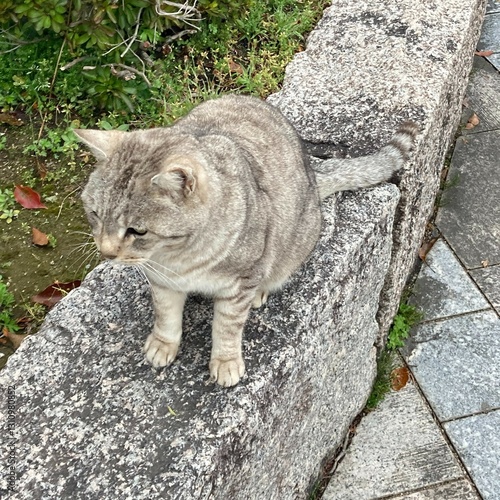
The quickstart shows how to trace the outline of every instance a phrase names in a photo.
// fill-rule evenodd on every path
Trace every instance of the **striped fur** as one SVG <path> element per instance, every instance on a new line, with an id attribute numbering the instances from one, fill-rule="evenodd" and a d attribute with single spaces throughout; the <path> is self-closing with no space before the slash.
<path id="1" fill-rule="evenodd" d="M 358 158 L 346 159 L 330 159 L 323 163 L 321 172 L 316 172 L 316 179 L 321 199 L 325 198 L 336 192 L 371 187 L 389 179 L 391 175 L 402 167 L 407 159 L 418 132 L 418 127 L 413 122 L 405 122 L 398 129 L 389 143 L 373 155 Z"/>
<path id="2" fill-rule="evenodd" d="M 349 160 L 330 160 L 326 162 L 326 172 L 313 172 L 296 131 L 277 109 L 257 99 L 240 96 L 227 96 L 201 105 L 171 127 L 132 132 L 81 130 L 75 132 L 100 160 L 83 193 L 82 198 L 97 246 L 104 257 L 137 267 L 150 280 L 155 309 L 155 325 L 144 346 L 145 358 L 156 368 L 169 365 L 176 358 L 182 335 L 182 313 L 187 294 L 197 292 L 214 297 L 214 317 L 212 329 L 212 352 L 209 367 L 211 378 L 222 386 L 234 386 L 243 375 L 245 367 L 241 350 L 242 333 L 250 308 L 262 306 L 270 292 L 277 290 L 304 261 L 315 246 L 321 227 L 320 199 L 336 191 L 370 186 L 389 178 L 392 172 L 400 168 L 408 154 L 416 132 L 414 124 L 405 124 L 398 131 L 390 143 L 373 156 Z"/>

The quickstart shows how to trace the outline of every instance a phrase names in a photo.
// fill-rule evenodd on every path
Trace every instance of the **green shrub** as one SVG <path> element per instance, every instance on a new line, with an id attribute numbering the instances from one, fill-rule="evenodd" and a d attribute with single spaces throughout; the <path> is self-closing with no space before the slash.
<path id="1" fill-rule="evenodd" d="M 267 2 L 224 0 L 199 0 L 197 4 L 202 20 L 184 22 L 155 14 L 155 1 L 151 0 L 25 0 L 4 2 L 0 10 L 0 27 L 4 30 L 0 42 L 0 108 L 6 110 L 21 108 L 40 122 L 40 130 L 33 134 L 34 144 L 29 151 L 43 157 L 50 152 L 64 153 L 69 141 L 46 132 L 52 128 L 62 135 L 77 119 L 86 127 L 111 125 L 114 129 L 128 123 L 133 128 L 166 125 L 184 114 L 201 101 L 219 94 L 232 91 L 264 96 L 278 89 L 287 63 L 303 45 L 304 35 L 315 23 L 327 2 L 323 0 L 271 0 Z"/>

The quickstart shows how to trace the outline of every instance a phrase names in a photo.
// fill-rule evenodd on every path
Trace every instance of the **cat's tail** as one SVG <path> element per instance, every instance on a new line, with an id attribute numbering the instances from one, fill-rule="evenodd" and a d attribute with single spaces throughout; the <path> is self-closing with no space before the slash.
<path id="1" fill-rule="evenodd" d="M 418 132 L 418 126 L 412 122 L 404 122 L 397 130 L 390 142 L 375 154 L 363 157 L 348 159 L 329 159 L 322 163 L 321 170 L 316 170 L 315 172 L 321 200 L 338 191 L 351 190 L 373 186 L 390 178 L 392 174 L 403 166 L 411 150 Z"/>

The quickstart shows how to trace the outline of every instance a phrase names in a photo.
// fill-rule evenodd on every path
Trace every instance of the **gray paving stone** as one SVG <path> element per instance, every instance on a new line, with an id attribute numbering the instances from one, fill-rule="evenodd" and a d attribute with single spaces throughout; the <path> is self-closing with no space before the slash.
<path id="1" fill-rule="evenodd" d="M 474 113 L 478 116 L 480 121 L 478 125 L 471 129 L 462 128 L 462 133 L 466 135 L 498 129 L 500 128 L 500 73 L 487 61 L 481 57 L 474 57 L 474 64 L 466 92 L 468 107 L 464 109 L 461 122 L 463 127 Z M 495 54 L 487 59 L 498 58 L 498 63 L 500 63 L 500 54 Z"/>
<path id="2" fill-rule="evenodd" d="M 500 131 L 492 131 L 459 138 L 456 143 L 449 174 L 450 179 L 457 175 L 459 179 L 457 184 L 448 188 L 443 195 L 443 206 L 439 211 L 436 221 L 439 228 L 457 255 L 467 268 L 481 267 L 483 261 L 488 260 L 490 265 L 500 264 L 500 205 L 499 201 L 500 185 L 500 178 L 498 174 L 498 146 L 500 142 Z"/>
<path id="3" fill-rule="evenodd" d="M 484 311 L 444 320 L 421 324 L 414 329 L 403 351 L 405 357 L 417 381 L 440 420 L 444 421 L 477 413 L 488 409 L 500 407 L 500 320 L 493 311 Z"/>
<path id="4" fill-rule="evenodd" d="M 474 416 L 445 424 L 445 428 L 478 489 L 485 500 L 498 500 L 500 496 L 500 411 L 495 411 L 487 414 Z"/>
<path id="5" fill-rule="evenodd" d="M 497 71 L 500 71 L 500 53 L 495 53 L 487 57 L 488 61 L 495 67 Z"/>
<path id="6" fill-rule="evenodd" d="M 442 240 L 438 240 L 428 254 L 415 284 L 411 302 L 424 312 L 424 320 L 431 320 L 479 310 L 488 308 L 489 304 L 460 264 L 446 243 Z"/>
<path id="7" fill-rule="evenodd" d="M 387 500 L 480 500 L 480 498 L 473 487 L 467 479 L 460 480 L 434 486 L 430 488 L 416 492 L 410 493 L 405 493 L 401 495 L 386 497 Z"/>
<path id="8" fill-rule="evenodd" d="M 498 313 L 500 313 L 500 266 L 495 266 L 482 269 L 471 270 L 471 275 L 472 277 L 492 304 Z"/>
<path id="9" fill-rule="evenodd" d="M 323 500 L 366 500 L 398 494 L 461 477 L 463 473 L 415 386 L 410 382 L 402 391 L 390 393 L 375 411 L 364 417 L 360 424 L 344 459 L 333 476 L 323 496 Z"/>
<path id="10" fill-rule="evenodd" d="M 492 13 L 485 16 L 484 20 L 481 34 L 480 39 L 477 46 L 478 50 L 492 50 L 495 52 L 500 52 L 500 13 Z"/>
<path id="11" fill-rule="evenodd" d="M 486 11 L 487 13 L 500 12 L 500 0 L 489 0 L 488 2 Z"/>

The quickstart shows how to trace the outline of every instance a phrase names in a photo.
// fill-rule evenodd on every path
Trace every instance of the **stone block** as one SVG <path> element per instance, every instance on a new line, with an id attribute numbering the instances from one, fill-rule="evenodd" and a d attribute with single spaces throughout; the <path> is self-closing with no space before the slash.
<path id="1" fill-rule="evenodd" d="M 466 102 L 467 106 L 464 109 L 462 124 L 465 128 L 466 123 L 475 112 L 479 119 L 479 124 L 471 129 L 462 128 L 463 135 L 474 134 L 500 128 L 500 73 L 490 64 L 481 57 L 475 57 L 473 69 L 466 92 Z M 459 141 L 464 141 L 460 137 Z"/>
<path id="2" fill-rule="evenodd" d="M 408 363 L 419 385 L 422 389 L 440 421 L 449 420 L 500 407 L 500 320 L 494 312 L 489 310 L 422 324 L 415 327 L 410 338 L 403 350 Z"/>
<path id="3" fill-rule="evenodd" d="M 445 427 L 446 431 L 457 450 L 484 500 L 498 500 L 500 490 L 500 477 L 498 473 L 498 468 L 500 461 L 500 411 L 497 410 L 483 415 L 478 415 L 446 423 Z"/>
<path id="4" fill-rule="evenodd" d="M 426 315 L 422 318 L 426 321 L 489 308 L 489 303 L 478 289 L 454 255 L 444 240 L 439 239 L 430 250 L 415 282 L 410 302 Z"/>
<path id="5" fill-rule="evenodd" d="M 248 373 L 239 385 L 229 390 L 207 383 L 210 345 L 211 301 L 193 296 L 185 312 L 185 333 L 179 357 L 172 366 L 158 373 L 144 362 L 141 347 L 153 321 L 148 290 L 138 273 L 126 268 L 101 265 L 50 314 L 39 334 L 28 338 L 0 374 L 1 389 L 16 388 L 17 498 L 104 498 L 108 499 L 203 498 L 295 498 L 303 496 L 319 472 L 322 459 L 333 450 L 357 413 L 363 408 L 374 376 L 378 298 L 389 262 L 394 211 L 399 198 L 397 187 L 389 185 L 357 194 L 346 194 L 339 205 L 334 197 L 327 204 L 323 234 L 312 257 L 281 293 L 271 297 L 264 309 L 252 313 L 246 329 L 244 349 Z M 3 404 L 0 410 L 1 426 L 7 417 Z"/>
<path id="6" fill-rule="evenodd" d="M 457 176 L 457 182 L 443 192 L 443 206 L 439 211 L 436 222 L 440 230 L 445 233 L 448 242 L 458 257 L 468 269 L 489 265 L 500 264 L 500 205 L 498 201 L 498 192 L 500 192 L 500 182 L 497 175 L 498 167 L 498 144 L 500 140 L 500 130 L 477 134 L 471 134 L 457 140 L 449 173 L 450 178 Z"/>
<path id="7" fill-rule="evenodd" d="M 477 269 L 470 271 L 471 276 L 488 299 L 499 315 L 500 313 L 500 289 L 499 285 L 500 281 L 500 265 Z"/>
<path id="8" fill-rule="evenodd" d="M 490 50 L 496 53 L 500 52 L 500 12 L 495 13 L 491 12 L 485 17 L 483 31 L 481 35 L 480 39 L 478 43 L 478 50 Z"/>
<path id="9" fill-rule="evenodd" d="M 476 492 L 474 488 L 468 480 L 464 479 L 440 484 L 411 493 L 406 493 L 397 496 L 385 497 L 385 500 L 441 500 L 445 499 L 462 500 L 481 500 L 481 498 Z"/>
<path id="10" fill-rule="evenodd" d="M 403 0 L 396 2 L 379 2 L 369 1 L 355 4 L 336 1 L 326 11 L 316 30 L 309 36 L 307 49 L 297 55 L 289 65 L 282 92 L 270 98 L 297 127 L 305 139 L 313 143 L 331 145 L 353 156 L 372 152 L 387 141 L 398 123 L 411 118 L 423 126 L 413 160 L 397 178 L 402 195 L 397 214 L 392 261 L 382 296 L 378 319 L 381 326 L 380 345 L 383 341 L 397 309 L 400 296 L 412 267 L 434 204 L 444 158 L 460 119 L 461 108 L 474 51 L 479 37 L 486 1 L 482 0 L 428 2 L 424 0 Z"/>
<path id="11" fill-rule="evenodd" d="M 435 423 L 429 410 L 414 385 L 410 382 L 400 392 L 392 392 L 384 399 L 376 410 L 365 416 L 357 428 L 350 447 L 329 484 L 323 496 L 323 500 L 368 500 L 380 498 L 386 498 L 390 495 L 405 494 L 415 489 L 437 485 L 443 482 L 461 478 L 463 474 L 460 467 L 451 450 Z"/>

